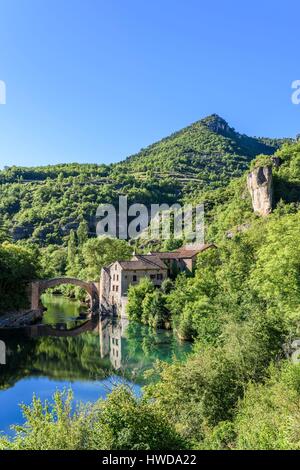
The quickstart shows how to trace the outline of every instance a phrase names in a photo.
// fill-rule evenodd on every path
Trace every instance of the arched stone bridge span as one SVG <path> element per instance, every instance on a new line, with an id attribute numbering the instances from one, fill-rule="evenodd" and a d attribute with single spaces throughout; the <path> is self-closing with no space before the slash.
<path id="1" fill-rule="evenodd" d="M 31 310 L 38 310 L 42 307 L 41 304 L 41 296 L 43 292 L 50 288 L 62 285 L 70 284 L 81 288 L 85 290 L 88 294 L 90 301 L 90 309 L 94 312 L 98 309 L 99 305 L 99 292 L 97 284 L 93 282 L 87 282 L 76 278 L 66 277 L 59 278 L 55 278 L 46 280 L 40 280 L 32 282 L 31 287 Z"/>

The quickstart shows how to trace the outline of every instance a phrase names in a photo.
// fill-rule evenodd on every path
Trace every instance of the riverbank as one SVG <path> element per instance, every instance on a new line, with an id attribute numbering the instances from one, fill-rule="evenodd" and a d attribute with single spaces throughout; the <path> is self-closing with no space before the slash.
<path id="1" fill-rule="evenodd" d="M 11 312 L 4 314 L 0 315 L 0 329 L 13 328 L 18 328 L 31 325 L 42 319 L 43 312 L 41 308 L 38 310 L 24 310 L 17 312 Z"/>

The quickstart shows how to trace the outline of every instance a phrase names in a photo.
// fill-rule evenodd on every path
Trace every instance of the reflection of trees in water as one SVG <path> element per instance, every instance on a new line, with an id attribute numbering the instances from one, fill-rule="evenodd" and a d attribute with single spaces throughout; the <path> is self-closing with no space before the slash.
<path id="1" fill-rule="evenodd" d="M 120 327 L 119 343 L 119 356 L 121 360 L 121 366 L 113 370 L 109 354 L 101 358 L 100 353 L 99 336 L 97 331 L 89 332 L 73 337 L 55 337 L 49 336 L 45 337 L 29 338 L 23 335 L 6 339 L 8 357 L 6 367 L 1 367 L 0 384 L 0 389 L 9 388 L 23 378 L 31 376 L 43 376 L 59 380 L 100 380 L 116 374 L 140 384 L 144 383 L 143 372 L 151 367 L 156 359 L 165 360 L 171 360 L 173 355 L 180 355 L 180 346 L 171 332 L 160 331 L 135 323 L 130 323 L 125 330 Z M 105 325 L 107 335 L 112 334 L 116 335 L 118 323 L 113 322 L 113 329 L 109 318 Z"/>
<path id="2" fill-rule="evenodd" d="M 34 359 L 35 353 L 35 341 L 33 340 L 15 337 L 16 338 L 8 338 L 10 337 L 4 339 L 6 344 L 7 360 L 6 365 L 1 367 L 0 382 L 0 390 L 8 389 L 25 376 L 31 375 L 28 366 Z"/>
<path id="3" fill-rule="evenodd" d="M 190 344 L 180 344 L 174 335 L 171 331 L 153 329 L 147 326 L 132 322 L 127 326 L 122 356 L 127 365 L 131 370 L 137 370 L 138 380 L 143 381 L 143 372 L 147 369 L 151 368 L 153 364 L 157 359 L 170 362 L 174 356 L 179 357 L 189 350 Z"/>
<path id="4" fill-rule="evenodd" d="M 37 341 L 36 353 L 35 360 L 33 364 L 34 369 L 43 375 L 49 375 L 53 378 L 65 380 L 95 380 L 104 378 L 108 373 L 110 367 L 108 361 L 101 361 L 98 349 L 98 338 L 96 334 L 87 333 L 77 337 L 71 337 L 59 338 L 51 337 L 39 338 Z"/>
<path id="5" fill-rule="evenodd" d="M 126 330 L 126 340 L 125 342 L 127 358 L 136 362 L 140 360 L 147 360 L 157 353 L 159 353 L 159 342 L 158 337 L 156 332 L 148 327 L 143 326 L 137 323 L 130 323 Z"/>
<path id="6" fill-rule="evenodd" d="M 45 376 L 56 379 L 65 380 L 97 380 L 109 375 L 110 365 L 109 361 L 104 361 L 100 359 L 99 352 L 99 344 L 98 335 L 89 333 L 76 337 L 57 338 L 55 337 L 45 337 L 33 339 L 22 337 L 18 339 L 10 339 L 6 340 L 7 348 L 9 353 L 6 367 L 1 369 L 0 386 L 2 389 L 10 387 L 19 380 L 28 376 Z"/>

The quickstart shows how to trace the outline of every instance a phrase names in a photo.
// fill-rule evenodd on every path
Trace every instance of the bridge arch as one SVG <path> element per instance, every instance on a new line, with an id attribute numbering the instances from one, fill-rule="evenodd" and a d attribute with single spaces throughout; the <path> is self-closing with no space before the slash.
<path id="1" fill-rule="evenodd" d="M 50 288 L 62 285 L 69 284 L 79 287 L 83 289 L 88 293 L 90 300 L 91 311 L 96 311 L 99 305 L 99 294 L 97 286 L 94 282 L 87 282 L 76 278 L 66 277 L 62 277 L 60 278 L 56 278 L 45 280 L 40 280 L 32 282 L 31 289 L 31 306 L 32 310 L 39 310 L 41 307 L 41 296 L 43 292 Z"/>

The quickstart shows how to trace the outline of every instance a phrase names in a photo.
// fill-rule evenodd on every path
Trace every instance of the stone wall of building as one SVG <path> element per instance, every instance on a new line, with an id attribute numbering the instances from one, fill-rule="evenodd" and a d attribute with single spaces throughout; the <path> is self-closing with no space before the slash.
<path id="1" fill-rule="evenodd" d="M 110 274 L 107 268 L 101 269 L 100 284 L 99 303 L 100 313 L 104 313 L 109 311 L 110 309 Z"/>
<path id="2" fill-rule="evenodd" d="M 146 277 L 152 281 L 154 285 L 159 286 L 162 284 L 163 280 L 167 278 L 167 269 L 163 270 L 164 269 L 155 269 L 151 270 L 122 271 L 122 296 L 128 295 L 127 292 L 130 285 L 137 285 L 141 279 Z"/>

